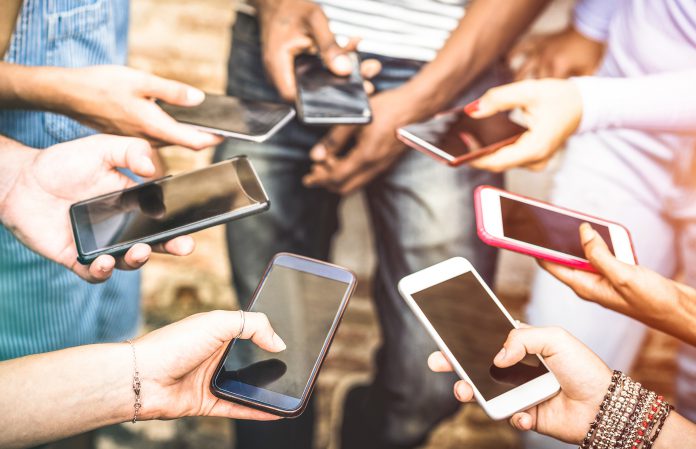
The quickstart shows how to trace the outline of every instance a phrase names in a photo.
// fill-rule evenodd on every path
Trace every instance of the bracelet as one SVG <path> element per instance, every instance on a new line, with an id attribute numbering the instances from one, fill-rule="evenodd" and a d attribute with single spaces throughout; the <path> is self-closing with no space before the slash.
<path id="1" fill-rule="evenodd" d="M 597 414 L 580 446 L 580 449 L 651 449 L 659 435 L 669 414 L 673 408 L 660 396 L 653 392 L 648 390 L 619 371 L 614 370 L 608 390 L 600 406 Z"/>
<path id="2" fill-rule="evenodd" d="M 132 340 L 128 338 L 127 342 L 130 346 L 132 350 L 133 358 L 134 371 L 133 376 L 132 386 L 135 398 L 133 407 L 134 411 L 133 417 L 131 421 L 134 424 L 137 420 L 139 412 L 142 406 L 141 398 L 140 394 L 141 390 L 141 382 L 139 372 L 137 366 L 137 359 L 136 355 L 135 346 Z"/>

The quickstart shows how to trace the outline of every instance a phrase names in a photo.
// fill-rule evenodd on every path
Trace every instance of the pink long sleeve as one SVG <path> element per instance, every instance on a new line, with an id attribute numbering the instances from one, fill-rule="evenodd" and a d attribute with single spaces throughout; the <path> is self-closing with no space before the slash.
<path id="1" fill-rule="evenodd" d="M 592 76 L 571 78 L 578 87 L 582 96 L 583 108 L 583 115 L 578 132 L 610 128 L 629 128 L 649 131 L 676 132 L 696 132 L 696 69 L 685 70 L 636 77 L 622 78 L 600 77 Z"/>

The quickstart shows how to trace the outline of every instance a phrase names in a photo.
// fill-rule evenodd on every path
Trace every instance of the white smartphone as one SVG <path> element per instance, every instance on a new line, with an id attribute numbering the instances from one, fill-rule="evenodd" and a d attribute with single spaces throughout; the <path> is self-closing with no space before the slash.
<path id="1" fill-rule="evenodd" d="M 618 260 L 635 266 L 636 260 L 629 231 L 623 225 L 519 195 L 489 186 L 480 186 L 475 193 L 475 204 L 478 234 L 483 241 L 490 245 L 518 252 L 576 268 L 595 271 L 585 256 L 579 233 L 579 227 L 584 222 L 588 222 L 600 235 Z"/>
<path id="2" fill-rule="evenodd" d="M 425 327 L 454 369 L 457 375 L 471 384 L 477 401 L 492 419 L 503 419 L 539 403 L 555 395 L 560 389 L 559 383 L 537 355 L 528 355 L 520 362 L 508 368 L 499 368 L 493 365 L 493 360 L 502 347 L 512 329 L 516 328 L 517 324 L 469 262 L 461 257 L 455 257 L 405 277 L 399 283 L 398 289 L 405 301 Z"/>

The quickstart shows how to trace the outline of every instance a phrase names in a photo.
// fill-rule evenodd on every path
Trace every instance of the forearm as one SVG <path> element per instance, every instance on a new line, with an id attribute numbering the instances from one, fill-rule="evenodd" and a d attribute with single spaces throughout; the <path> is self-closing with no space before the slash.
<path id="1" fill-rule="evenodd" d="M 80 88 L 74 77 L 74 69 L 69 69 L 57 67 L 39 67 L 25 66 L 3 62 L 0 62 L 0 109 L 18 108 L 27 109 L 37 109 L 58 112 L 65 112 L 69 110 L 74 98 L 79 94 Z"/>
<path id="2" fill-rule="evenodd" d="M 496 0 L 478 0 L 473 2 L 458 26 L 433 61 L 429 63 L 411 80 L 403 86 L 409 93 L 409 97 L 417 101 L 419 108 L 418 112 L 421 119 L 429 117 L 445 108 L 460 95 L 462 91 L 496 60 L 500 58 L 535 19 L 547 4 L 549 0 L 511 0 L 503 2 Z"/>
<path id="3" fill-rule="evenodd" d="M 0 222 L 3 222 L 3 212 L 5 208 L 5 202 L 10 192 L 15 185 L 18 178 L 24 168 L 35 158 L 37 151 L 32 149 L 4 136 L 0 135 Z"/>
<path id="4" fill-rule="evenodd" d="M 664 132 L 693 132 L 696 128 L 696 69 L 629 78 L 580 77 L 571 79 L 579 88 L 583 103 L 583 116 L 578 132 L 612 128 L 625 128 Z"/>
<path id="5" fill-rule="evenodd" d="M 103 344 L 79 347 L 0 362 L 0 395 L 3 399 L 3 411 L 0 420 L 3 430 L 0 434 L 0 447 L 32 446 L 130 419 L 133 415 L 134 394 L 132 389 L 133 363 L 131 348 L 126 344 Z"/>
<path id="6" fill-rule="evenodd" d="M 696 425 L 680 415 L 676 412 L 672 412 L 665 422 L 658 438 L 653 446 L 654 449 L 669 449 L 676 448 L 685 449 L 696 448 Z"/>

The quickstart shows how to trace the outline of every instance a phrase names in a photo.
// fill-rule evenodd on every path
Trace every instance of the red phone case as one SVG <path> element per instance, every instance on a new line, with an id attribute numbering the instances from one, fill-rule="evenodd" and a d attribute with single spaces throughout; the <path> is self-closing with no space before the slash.
<path id="1" fill-rule="evenodd" d="M 513 242 L 503 240 L 488 233 L 485 229 L 483 223 L 483 214 L 481 202 L 481 192 L 485 189 L 491 189 L 509 194 L 519 198 L 533 201 L 537 203 L 549 205 L 562 210 L 582 215 L 588 218 L 614 224 L 620 226 L 626 230 L 634 259 L 637 265 L 637 260 L 630 232 L 621 224 L 559 206 L 553 204 L 503 190 L 492 186 L 483 185 L 476 188 L 474 195 L 475 210 L 477 231 L 479 238 L 487 244 L 496 247 L 532 256 L 533 257 L 564 265 L 569 267 L 594 272 L 598 272 L 589 262 L 576 260 L 569 257 L 567 258 L 548 253 L 538 250 L 521 246 Z"/>

